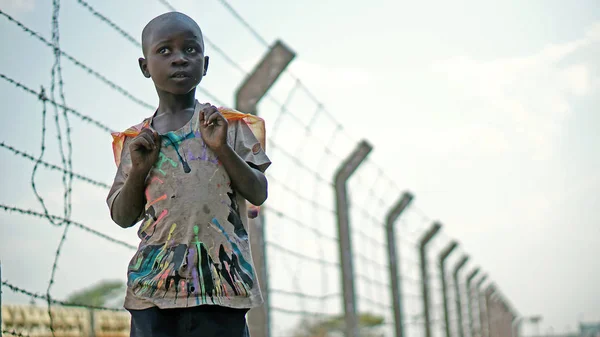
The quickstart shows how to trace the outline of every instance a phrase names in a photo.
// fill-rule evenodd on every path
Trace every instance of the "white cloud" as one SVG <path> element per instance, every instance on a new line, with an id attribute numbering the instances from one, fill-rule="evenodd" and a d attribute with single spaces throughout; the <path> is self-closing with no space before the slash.
<path id="1" fill-rule="evenodd" d="M 27 12 L 32 11 L 35 7 L 35 0 L 0 0 L 0 6 L 1 8 L 13 11 Z"/>
<path id="2" fill-rule="evenodd" d="M 562 125 L 572 112 L 570 101 L 573 97 L 588 95 L 592 92 L 593 84 L 596 79 L 592 78 L 591 65 L 584 62 L 569 63 L 568 57 L 587 48 L 597 48 L 600 40 L 600 24 L 594 24 L 582 38 L 566 43 L 549 45 L 537 53 L 523 57 L 498 59 L 486 61 L 478 60 L 467 57 L 459 57 L 438 61 L 432 65 L 433 73 L 444 76 L 453 87 L 458 95 L 470 101 L 466 106 L 479 114 L 483 123 L 503 125 L 495 127 L 505 129 L 507 136 L 516 147 L 528 149 L 532 158 L 543 159 L 550 155 L 555 141 L 560 135 Z M 498 137 L 484 137 L 484 141 L 498 142 Z"/>

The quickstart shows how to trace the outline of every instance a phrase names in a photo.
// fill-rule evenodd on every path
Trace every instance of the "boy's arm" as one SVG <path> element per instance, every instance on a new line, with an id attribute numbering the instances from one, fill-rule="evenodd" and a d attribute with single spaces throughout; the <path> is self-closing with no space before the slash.
<path id="1" fill-rule="evenodd" d="M 272 164 L 264 152 L 260 144 L 246 123 L 242 121 L 234 121 L 230 124 L 218 111 L 216 107 L 212 106 L 200 112 L 200 130 L 205 143 L 214 152 L 229 175 L 232 185 L 246 200 L 256 206 L 262 205 L 267 198 L 268 194 L 267 180 L 263 172 Z"/>
<path id="2" fill-rule="evenodd" d="M 160 148 L 160 141 L 156 133 L 149 132 L 149 130 L 143 130 L 140 134 L 133 139 L 127 138 L 124 142 L 119 166 L 115 178 L 107 199 L 107 203 L 109 207 L 112 220 L 124 229 L 133 226 L 143 218 L 146 201 L 145 195 L 146 179 L 150 170 L 158 155 Z"/>
<path id="3" fill-rule="evenodd" d="M 130 170 L 130 174 L 124 179 L 124 182 L 117 183 L 117 180 L 111 189 L 114 194 L 110 195 L 109 200 L 109 206 L 112 220 L 122 228 L 127 228 L 133 226 L 141 219 L 146 201 L 144 192 L 145 188 L 145 175 Z"/>
<path id="4" fill-rule="evenodd" d="M 265 175 L 257 169 L 253 168 L 239 156 L 228 143 L 218 149 L 215 153 L 229 175 L 232 185 L 244 198 L 254 205 L 259 206 L 263 204 L 266 200 L 268 195 L 268 184 Z"/>

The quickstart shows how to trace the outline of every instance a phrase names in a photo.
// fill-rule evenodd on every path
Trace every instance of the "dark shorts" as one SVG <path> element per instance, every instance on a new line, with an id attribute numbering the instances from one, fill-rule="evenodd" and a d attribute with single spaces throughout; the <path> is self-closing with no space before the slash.
<path id="1" fill-rule="evenodd" d="M 247 309 L 235 309 L 211 305 L 186 308 L 168 309 L 160 309 L 155 307 L 142 310 L 128 310 L 131 314 L 131 328 L 130 337 L 194 337 L 198 336 L 207 337 L 250 337 L 246 319 Z"/>

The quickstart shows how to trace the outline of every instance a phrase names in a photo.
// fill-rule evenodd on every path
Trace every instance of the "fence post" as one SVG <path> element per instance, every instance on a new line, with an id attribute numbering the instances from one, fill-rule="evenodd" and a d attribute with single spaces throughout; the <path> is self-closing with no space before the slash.
<path id="1" fill-rule="evenodd" d="M 504 294 L 502 294 L 501 299 L 503 307 L 503 318 L 504 316 L 503 326 L 505 333 L 502 334 L 510 337 L 514 337 L 513 330 L 513 322 L 514 318 L 511 306 L 509 304 Z"/>
<path id="2" fill-rule="evenodd" d="M 464 337 L 464 330 L 462 312 L 462 306 L 460 288 L 459 280 L 458 278 L 460 270 L 464 267 L 467 262 L 469 257 L 465 255 L 459 261 L 455 267 L 453 273 L 453 277 L 455 288 L 455 294 L 456 298 L 455 298 L 457 313 L 458 337 Z"/>
<path id="3" fill-rule="evenodd" d="M 481 270 L 479 268 L 475 268 L 472 272 L 467 275 L 466 287 L 467 293 L 467 307 L 469 324 L 470 336 L 474 337 L 475 333 L 474 322 L 473 314 L 474 315 L 472 301 L 472 290 L 471 284 L 473 280 Z"/>
<path id="4" fill-rule="evenodd" d="M 509 307 L 505 300 L 503 300 L 504 307 L 505 313 L 505 321 L 504 325 L 506 330 L 506 335 L 511 337 L 515 337 L 513 335 L 513 333 L 512 325 L 513 317 Z"/>
<path id="5" fill-rule="evenodd" d="M 494 307 L 493 313 L 490 309 L 490 303 L 491 297 L 494 293 L 494 289 L 493 284 L 489 284 L 485 291 L 485 305 L 486 309 L 487 333 L 487 337 L 498 337 L 496 333 L 495 326 L 495 322 L 496 316 L 495 309 Z"/>
<path id="6" fill-rule="evenodd" d="M 484 332 L 486 313 L 485 305 L 482 305 L 482 297 L 481 290 L 482 284 L 487 280 L 487 276 L 485 273 L 479 280 L 476 285 L 476 290 L 477 302 L 479 317 L 479 336 L 481 337 L 485 337 Z"/>
<path id="7" fill-rule="evenodd" d="M 520 327 L 522 320 L 522 318 L 517 316 L 518 315 L 514 315 L 513 328 L 513 336 L 515 337 L 519 337 L 520 335 Z"/>
<path id="8" fill-rule="evenodd" d="M 343 304 L 344 304 L 345 322 L 346 337 L 359 337 L 354 280 L 353 259 L 350 232 L 350 221 L 348 197 L 346 184 L 351 176 L 365 159 L 372 150 L 372 146 L 364 140 L 358 144 L 356 149 L 344 160 L 335 173 L 336 209 L 338 227 L 339 249 L 342 272 Z"/>
<path id="9" fill-rule="evenodd" d="M 278 40 L 272 45 L 267 53 L 240 85 L 236 93 L 236 110 L 257 115 L 257 104 L 267 92 L 295 57 L 295 53 Z M 250 236 L 250 243 L 254 265 L 264 302 L 263 306 L 251 309 L 248 313 L 249 330 L 251 335 L 257 337 L 270 337 L 270 301 L 267 268 L 267 259 L 265 245 L 265 219 L 264 214 L 265 206 L 257 218 L 248 221 Z"/>
<path id="10" fill-rule="evenodd" d="M 443 305 L 445 325 L 445 337 L 451 337 L 449 310 L 448 296 L 446 275 L 445 266 L 446 260 L 459 244 L 455 241 L 453 241 L 440 253 L 439 258 L 440 275 L 441 280 L 442 290 Z"/>
<path id="11" fill-rule="evenodd" d="M 503 297 L 500 297 L 500 300 L 502 312 L 502 335 L 505 336 L 512 337 L 512 331 L 511 326 L 508 321 L 508 313 L 509 315 L 508 309 Z"/>
<path id="12" fill-rule="evenodd" d="M 438 222 L 435 222 L 432 226 L 421 238 L 419 244 L 419 251 L 421 267 L 422 293 L 423 300 L 424 322 L 425 337 L 431 337 L 430 317 L 429 306 L 429 287 L 428 266 L 428 262 L 426 248 L 427 245 L 431 240 L 438 232 L 441 228 L 442 225 Z"/>
<path id="13" fill-rule="evenodd" d="M 403 301 L 401 287 L 401 268 L 400 261 L 396 247 L 394 224 L 397 219 L 413 200 L 413 195 L 408 192 L 404 192 L 402 196 L 395 205 L 391 208 L 386 217 L 386 230 L 390 279 L 392 290 L 392 300 L 394 313 L 395 335 L 397 337 L 404 337 L 403 324 Z"/>
<path id="14" fill-rule="evenodd" d="M 511 337 L 505 335 L 505 330 L 504 332 L 505 326 L 504 327 L 505 321 L 504 313 L 505 315 L 502 299 L 499 292 L 497 291 L 496 290 L 495 297 L 496 305 L 498 310 L 497 329 L 498 333 L 497 336 L 507 337 Z"/>
<path id="15" fill-rule="evenodd" d="M 508 302 L 502 292 L 495 288 L 495 296 L 499 310 L 499 322 L 498 326 L 499 330 L 499 335 L 503 337 L 505 336 L 509 337 L 513 337 L 513 332 L 512 323 L 514 318 L 511 307 L 509 306 Z"/>
<path id="16" fill-rule="evenodd" d="M 519 328 L 520 322 L 521 320 L 520 315 L 517 310 L 512 307 L 511 308 L 511 314 L 512 322 L 511 320 L 512 336 L 515 337 L 519 337 Z"/>

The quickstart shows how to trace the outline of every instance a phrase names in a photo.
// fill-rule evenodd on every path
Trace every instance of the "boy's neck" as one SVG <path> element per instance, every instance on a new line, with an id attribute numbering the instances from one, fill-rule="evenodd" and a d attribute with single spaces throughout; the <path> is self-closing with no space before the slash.
<path id="1" fill-rule="evenodd" d="M 177 95 L 159 90 L 157 90 L 159 98 L 159 105 L 157 110 L 156 115 L 175 114 L 184 110 L 193 109 L 195 105 L 195 88 L 188 93 L 183 95 Z"/>

